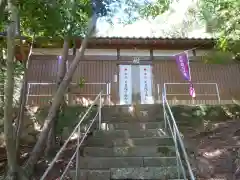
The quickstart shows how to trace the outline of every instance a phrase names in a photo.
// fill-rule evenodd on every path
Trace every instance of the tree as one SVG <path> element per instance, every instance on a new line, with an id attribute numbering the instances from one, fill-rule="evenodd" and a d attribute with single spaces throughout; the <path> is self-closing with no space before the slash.
<path id="1" fill-rule="evenodd" d="M 58 80 L 57 84 L 59 85 L 65 74 L 66 63 L 68 55 L 69 44 L 73 37 L 77 35 L 81 35 L 85 34 L 87 22 L 92 13 L 91 5 L 91 1 L 82 1 L 78 0 L 72 1 L 64 1 L 52 2 L 49 4 L 40 1 L 36 3 L 35 1 L 30 0 L 26 2 L 24 0 L 20 5 L 21 12 L 20 14 L 22 22 L 22 27 L 20 27 L 24 29 L 24 32 L 34 32 L 39 36 L 53 38 L 60 38 L 64 40 L 62 59 L 60 66 L 60 72 L 58 75 Z M 55 144 L 55 128 L 57 124 L 57 112 L 55 119 L 51 125 L 51 129 L 48 137 L 46 153 L 50 152 L 52 148 Z M 103 5 L 103 1 L 98 1 L 97 6 L 101 8 L 100 14 L 103 15 L 107 13 L 109 4 L 116 1 L 105 0 Z M 28 17 L 31 13 L 31 18 Z"/>
<path id="2" fill-rule="evenodd" d="M 30 157 L 27 162 L 26 165 L 30 170 L 34 164 L 36 164 L 37 161 L 41 154 L 46 139 L 51 126 L 50 126 L 53 120 L 56 115 L 56 113 L 60 106 L 63 97 L 65 92 L 71 81 L 73 75 L 78 65 L 84 54 L 84 52 L 86 48 L 88 39 L 91 35 L 93 32 L 95 28 L 97 19 L 97 15 L 93 13 L 93 16 L 90 21 L 89 24 L 88 33 L 86 34 L 81 46 L 74 59 L 70 66 L 69 71 L 66 73 L 64 78 L 59 86 L 59 87 L 56 93 L 53 98 L 52 104 L 49 110 L 49 112 L 45 120 L 43 128 L 40 134 L 39 139 L 34 147 Z"/>
<path id="3" fill-rule="evenodd" d="M 151 17 L 153 18 L 163 13 L 169 9 L 171 4 L 175 1 L 173 0 L 157 0 L 155 1 L 145 1 L 144 5 L 140 8 L 139 9 L 139 13 L 141 17 L 149 18 Z"/>
<path id="4" fill-rule="evenodd" d="M 1 92 L 0 96 L 1 94 L 0 99 L 0 107 L 2 107 L 4 103 L 4 90 L 5 76 L 5 72 L 6 68 L 4 67 L 6 67 L 5 52 L 4 53 L 3 49 L 7 49 L 4 46 L 5 42 L 4 45 L 2 42 L 0 45 L 0 49 L 3 51 L 1 51 L 0 56 L 0 94 Z M 2 115 L 2 112 L 1 113 Z"/>
<path id="5" fill-rule="evenodd" d="M 23 71 L 22 86 L 20 91 L 19 104 L 19 110 L 16 121 L 16 127 L 15 138 L 16 148 L 17 160 L 21 159 L 20 158 L 20 139 L 22 132 L 24 117 L 25 110 L 26 106 L 27 96 L 27 92 L 28 78 L 27 80 L 30 64 L 31 63 L 30 59 L 32 52 L 33 45 L 35 36 L 33 36 L 31 45 L 29 50 L 26 54 L 23 48 L 23 41 L 21 37 L 20 40 L 20 48 L 23 66 L 24 70 Z"/>
<path id="6" fill-rule="evenodd" d="M 4 132 L 6 143 L 7 156 L 8 160 L 9 180 L 13 180 L 17 179 L 17 172 L 16 153 L 15 142 L 14 131 L 12 123 L 12 111 L 14 84 L 14 56 L 15 38 L 16 30 L 17 14 L 17 10 L 13 0 L 9 0 L 8 3 L 8 7 L 10 14 L 10 21 L 11 21 L 8 27 L 7 34 L 7 55 L 6 72 L 7 74 L 6 85 L 4 93 L 5 97 L 4 116 Z"/>
<path id="7" fill-rule="evenodd" d="M 0 22 L 3 21 L 5 13 L 4 15 L 5 12 L 5 9 L 7 5 L 7 0 L 0 0 Z"/>
<path id="8" fill-rule="evenodd" d="M 234 54 L 234 58 L 240 58 L 240 5 L 240 1 L 238 0 L 218 0 L 214 1 L 210 0 L 199 0 L 200 17 L 202 17 L 206 22 L 208 26 L 208 30 L 212 33 L 218 38 L 218 42 L 217 47 L 221 50 L 225 52 L 231 52 Z"/>
<path id="9" fill-rule="evenodd" d="M 187 27 L 191 27 L 196 21 L 201 22 L 207 26 L 206 32 L 212 34 L 212 36 L 216 38 L 217 42 L 216 48 L 224 52 L 229 52 L 233 53 L 235 59 L 240 57 L 240 13 L 239 15 L 240 7 L 240 0 L 198 0 L 195 6 L 190 8 L 188 14 L 188 19 L 182 23 L 187 23 Z M 171 5 L 174 2 L 170 0 L 167 1 L 163 0 L 159 0 L 149 3 L 148 5 L 139 10 L 142 17 L 147 18 L 151 17 L 154 18 L 162 13 L 160 10 L 167 10 Z M 179 1 L 179 3 L 184 3 L 184 1 Z M 181 28 L 177 26 L 173 28 Z M 188 28 L 184 29 L 188 31 Z"/>

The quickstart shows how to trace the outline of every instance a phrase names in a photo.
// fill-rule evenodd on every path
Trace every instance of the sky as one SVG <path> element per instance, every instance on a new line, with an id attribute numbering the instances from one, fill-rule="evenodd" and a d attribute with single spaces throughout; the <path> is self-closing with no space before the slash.
<path id="1" fill-rule="evenodd" d="M 182 25 L 181 23 L 186 17 L 187 19 L 186 14 L 188 7 L 193 6 L 195 1 L 196 4 L 196 0 L 179 0 L 179 1 L 172 4 L 169 11 L 164 13 L 164 14 L 158 16 L 153 20 L 139 20 L 129 25 L 123 25 L 118 22 L 118 17 L 120 17 L 123 15 L 120 13 L 115 15 L 112 20 L 114 25 L 113 26 L 106 22 L 102 21 L 101 20 L 98 24 L 98 29 L 99 31 L 97 35 L 100 36 L 106 36 L 129 37 L 155 37 L 166 36 L 166 32 L 167 32 L 173 31 L 173 28 L 178 28 Z M 205 32 L 205 27 L 203 26 L 201 27 L 197 27 L 193 30 L 190 32 L 188 32 L 188 36 L 193 37 L 209 37 L 210 35 L 206 33 Z"/>

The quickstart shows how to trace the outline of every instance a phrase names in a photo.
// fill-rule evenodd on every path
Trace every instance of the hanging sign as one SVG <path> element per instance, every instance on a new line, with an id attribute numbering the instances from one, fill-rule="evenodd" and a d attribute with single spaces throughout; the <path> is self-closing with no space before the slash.
<path id="1" fill-rule="evenodd" d="M 133 58 L 133 63 L 135 64 L 139 64 L 140 62 L 140 58 L 136 57 Z"/>
<path id="2" fill-rule="evenodd" d="M 188 81 L 190 84 L 189 88 L 189 92 L 190 96 L 192 96 L 194 99 L 196 96 L 195 90 L 191 81 L 191 76 L 190 72 L 189 61 L 187 52 L 183 52 L 175 56 L 176 57 L 176 61 L 179 69 L 181 73 L 182 74 L 184 79 Z"/>
<path id="3" fill-rule="evenodd" d="M 120 65 L 119 68 L 120 68 L 119 81 L 119 88 L 120 104 L 122 105 L 127 104 L 131 104 L 132 102 L 132 75 L 131 66 L 129 65 Z"/>
<path id="4" fill-rule="evenodd" d="M 188 81 L 191 81 L 190 71 L 189 67 L 189 63 L 188 56 L 186 52 L 182 52 L 184 53 L 181 53 L 175 56 L 176 57 L 176 61 L 179 69 L 181 73 L 182 74 L 184 79 Z"/>
<path id="5" fill-rule="evenodd" d="M 153 103 L 152 90 L 152 73 L 151 66 L 149 65 L 143 65 L 141 66 L 140 67 L 140 83 L 141 99 L 141 104 L 151 104 Z"/>

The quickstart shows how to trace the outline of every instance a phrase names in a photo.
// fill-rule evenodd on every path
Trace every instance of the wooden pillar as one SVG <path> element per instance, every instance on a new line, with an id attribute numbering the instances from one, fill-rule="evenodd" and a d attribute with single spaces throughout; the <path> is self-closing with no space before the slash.
<path id="1" fill-rule="evenodd" d="M 117 62 L 116 65 L 114 75 L 118 76 L 117 77 L 117 82 L 113 82 L 116 80 L 113 81 L 111 85 L 112 89 L 111 88 L 112 95 L 112 99 L 114 104 L 120 103 L 119 102 L 119 91 L 118 93 L 119 89 L 118 90 L 119 86 L 119 72 L 118 65 L 119 63 Z M 120 61 L 120 49 L 117 49 L 117 61 L 119 61 Z"/>

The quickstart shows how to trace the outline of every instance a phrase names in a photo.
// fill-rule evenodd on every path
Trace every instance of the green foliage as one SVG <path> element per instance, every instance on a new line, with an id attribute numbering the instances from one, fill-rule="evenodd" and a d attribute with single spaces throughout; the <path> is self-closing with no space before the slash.
<path id="1" fill-rule="evenodd" d="M 84 77 L 81 77 L 79 83 L 79 87 L 82 88 L 84 87 L 85 81 Z"/>
<path id="2" fill-rule="evenodd" d="M 163 13 L 167 10 L 169 9 L 170 5 L 173 1 L 174 0 L 157 0 L 153 2 L 151 0 L 150 2 L 146 1 L 144 5 L 139 9 L 139 14 L 140 12 L 141 17 L 155 17 Z"/>
<path id="3" fill-rule="evenodd" d="M 47 3 L 45 1 L 23 0 L 25 1 L 20 1 L 19 6 L 20 11 L 19 13 L 21 20 L 21 26 L 22 32 L 26 35 L 36 33 L 36 36 L 53 37 L 58 36 L 56 37 L 61 37 L 69 35 L 80 34 L 84 32 L 88 18 L 92 15 L 91 9 L 91 5 L 89 0 L 84 0 L 68 1 L 63 0 L 51 1 Z"/>
<path id="4" fill-rule="evenodd" d="M 222 63 L 226 62 L 231 59 L 235 59 L 240 60 L 240 0 L 198 0 L 194 6 L 189 7 L 188 11 L 185 15 L 185 19 L 182 23 L 181 27 L 176 25 L 173 29 L 176 29 L 176 31 L 180 31 L 182 26 L 186 34 L 190 27 L 194 25 L 195 22 L 201 22 L 202 25 L 206 25 L 207 34 L 208 33 L 212 34 L 217 40 L 216 47 L 216 51 L 210 53 L 204 60 L 205 62 L 218 63 Z M 144 17 L 155 17 L 167 10 L 168 10 L 173 1 L 169 0 L 156 0 L 144 5 L 146 6 L 141 9 L 140 7 L 140 14 Z M 184 0 L 180 1 L 184 4 Z M 187 24 L 184 23 L 186 20 Z M 179 34 L 181 36 L 185 35 Z"/>
<path id="5" fill-rule="evenodd" d="M 6 77 L 6 44 L 4 40 L 0 42 L 0 95 L 3 95 L 4 89 L 4 85 Z M 14 64 L 14 78 L 15 82 L 14 95 L 14 103 L 15 105 L 18 101 L 19 94 L 20 90 L 21 82 L 24 69 L 24 66 L 19 61 L 15 61 Z M 1 96 L 0 101 L 0 105 L 3 101 L 3 96 Z"/>
<path id="6" fill-rule="evenodd" d="M 240 1 L 238 0 L 199 0 L 199 2 L 200 12 L 203 19 L 205 19 L 209 28 L 208 29 L 217 36 L 218 40 L 217 47 L 221 50 L 225 52 L 232 52 L 235 56 L 239 56 L 240 50 Z"/>
<path id="7" fill-rule="evenodd" d="M 46 1 L 24 0 L 19 0 L 17 5 L 18 5 L 20 20 L 20 25 L 22 34 L 26 36 L 32 36 L 33 32 L 37 37 L 49 37 L 49 38 L 69 36 L 83 36 L 86 31 L 86 27 L 88 19 L 93 13 L 93 8 L 98 15 L 109 22 L 113 22 L 113 16 L 119 13 L 120 15 L 119 20 L 123 23 L 131 23 L 140 18 L 139 14 L 142 15 L 147 13 L 147 10 L 151 4 L 150 1 L 140 0 L 139 1 L 133 0 L 74 0 L 69 1 L 63 0 Z M 5 20 L 4 23 L 0 20 L 0 30 L 1 32 L 5 30 L 8 23 L 8 17 L 7 13 L 0 12 L 0 16 Z M 159 8 L 155 8 L 160 14 L 169 4 L 170 0 L 158 0 L 159 4 L 164 2 L 164 5 Z M 4 4 L 2 3 L 0 6 L 1 9 Z M 5 14 L 5 16 L 1 15 Z"/>
<path id="8" fill-rule="evenodd" d="M 229 104 L 225 105 L 209 105 L 189 106 L 185 106 L 181 105 L 177 106 L 172 106 L 171 108 L 173 113 L 176 118 L 177 123 L 179 126 L 181 130 L 192 127 L 194 131 L 197 129 L 199 130 L 202 125 L 203 130 L 207 129 L 213 124 L 221 122 L 225 122 L 232 119 L 239 118 L 240 108 L 238 105 L 234 104 L 228 105 Z"/>
<path id="9" fill-rule="evenodd" d="M 206 56 L 201 57 L 203 58 L 203 62 L 209 64 L 220 64 L 229 63 L 229 60 L 232 59 L 233 55 L 232 57 L 232 53 L 228 52 L 224 52 L 217 50 L 213 50 L 209 52 L 206 55 Z"/>
<path id="10" fill-rule="evenodd" d="M 117 12 L 120 12 L 121 16 L 122 17 L 118 18 L 119 23 L 126 24 L 130 24 L 136 21 L 136 20 L 140 20 L 144 18 L 156 17 L 156 16 L 161 14 L 167 10 L 168 10 L 170 3 L 174 0 L 157 0 L 153 2 L 152 0 L 120 0 L 120 4 L 119 2 L 117 8 Z M 116 14 L 116 11 L 112 11 L 115 12 Z"/>
<path id="11" fill-rule="evenodd" d="M 74 106 L 67 106 L 65 107 L 63 112 L 60 113 L 57 125 L 57 132 L 58 136 L 62 131 L 64 127 L 69 128 L 70 132 L 72 131 L 81 118 L 85 113 L 87 111 L 88 107 L 85 107 L 78 105 Z M 45 118 L 47 115 L 49 107 L 45 107 L 41 109 L 36 113 L 36 118 L 38 123 L 41 125 L 43 125 Z M 97 108 L 95 107 L 93 107 L 91 111 L 85 118 L 85 119 L 82 124 L 82 127 L 86 125 L 89 125 L 89 121 L 93 119 L 97 112 Z"/>
<path id="12" fill-rule="evenodd" d="M 38 41 L 41 41 L 41 38 L 46 40 L 46 36 L 48 42 L 46 44 L 47 46 L 52 43 L 56 39 L 62 39 L 67 36 L 70 37 L 79 36 L 83 36 L 86 31 L 86 27 L 89 19 L 93 13 L 93 7 L 95 7 L 95 11 L 97 12 L 98 16 L 105 16 L 109 14 L 112 10 L 117 8 L 121 0 L 76 0 L 72 1 L 60 0 L 48 1 L 22 0 L 18 0 L 17 3 L 19 18 L 19 20 L 21 35 L 25 36 L 30 37 L 34 35 Z M 0 37 L 1 50 L 0 54 L 1 66 L 0 76 L 0 80 L 3 84 L 5 77 L 5 73 L 6 69 L 4 64 L 7 60 L 3 56 L 3 52 L 6 48 L 6 44 L 5 39 Z M 0 21 L 0 30 L 1 34 L 5 34 L 6 28 L 8 24 L 9 16 L 7 13 L 7 9 L 4 7 L 5 3 L 1 3 L 6 0 L 2 0 L 0 5 L 0 9 L 5 9 L 4 13 L 0 11 L 0 16 L 4 21 Z M 22 76 L 22 67 L 20 63 L 16 63 L 15 72 L 16 77 Z M 116 7 L 111 5 L 116 4 Z M 81 85 L 84 83 L 80 83 Z M 91 3 L 94 2 L 95 4 Z M 62 43 L 63 41 L 59 42 Z"/>
<path id="13" fill-rule="evenodd" d="M 99 0 L 95 1 L 91 0 L 79 0 L 69 1 L 63 0 L 47 1 L 24 0 L 20 0 L 17 5 L 19 10 L 20 22 L 21 31 L 24 36 L 30 36 L 34 33 L 36 37 L 48 37 L 52 38 L 54 37 L 75 36 L 80 36 L 84 34 L 86 30 L 86 27 L 89 17 L 91 17 L 93 13 L 93 7 L 94 7 L 99 16 L 106 16 L 112 9 L 111 5 L 115 3 L 119 3 L 121 0 Z M 4 22 L 0 21 L 0 30 L 3 31 L 6 27 L 8 23 L 8 16 L 4 16 Z"/>

